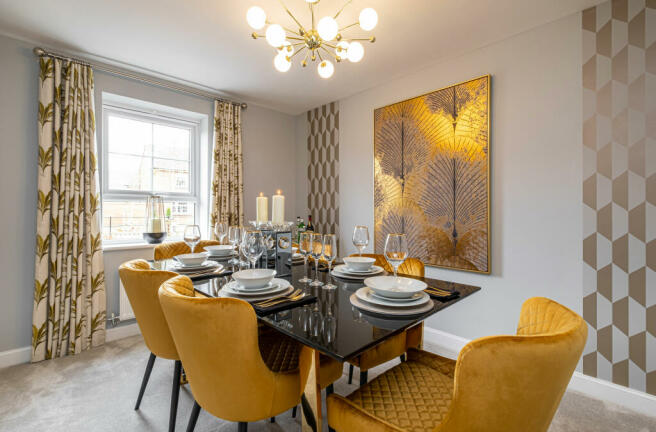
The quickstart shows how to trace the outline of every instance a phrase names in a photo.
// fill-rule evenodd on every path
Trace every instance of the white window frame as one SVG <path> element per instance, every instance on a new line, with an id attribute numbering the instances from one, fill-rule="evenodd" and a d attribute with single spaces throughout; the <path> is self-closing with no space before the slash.
<path id="1" fill-rule="evenodd" d="M 201 188 L 201 147 L 202 123 L 198 116 L 187 116 L 179 112 L 161 111 L 150 109 L 150 104 L 145 102 L 141 105 L 138 100 L 132 103 L 110 99 L 106 101 L 103 97 L 102 112 L 102 140 L 101 147 L 102 151 L 101 176 L 101 203 L 105 201 L 131 201 L 142 202 L 145 206 L 147 197 L 151 195 L 160 195 L 164 201 L 186 201 L 194 204 L 194 224 L 201 224 L 201 214 L 203 206 L 200 192 Z M 108 181 L 109 176 L 108 119 L 110 115 L 142 121 L 146 121 L 161 125 L 186 128 L 190 131 L 190 163 L 189 167 L 190 179 L 190 191 L 186 193 L 177 193 L 157 191 L 130 191 L 110 189 Z M 133 239 L 103 240 L 104 244 L 110 245 L 143 243 L 142 237 Z"/>

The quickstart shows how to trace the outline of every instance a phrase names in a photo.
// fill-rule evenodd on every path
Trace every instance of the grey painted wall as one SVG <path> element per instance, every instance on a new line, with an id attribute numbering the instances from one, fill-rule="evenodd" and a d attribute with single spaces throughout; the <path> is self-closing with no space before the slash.
<path id="1" fill-rule="evenodd" d="M 482 286 L 482 291 L 429 319 L 427 326 L 470 339 L 493 334 L 511 333 L 515 331 L 522 302 L 533 295 L 550 297 L 580 313 L 582 308 L 581 233 L 581 129 L 581 44 L 580 13 L 568 17 L 461 56 L 443 62 L 340 101 L 340 219 L 342 254 L 354 251 L 350 238 L 354 225 L 368 224 L 373 235 L 373 109 L 485 74 L 491 74 L 491 254 L 492 274 L 488 276 L 435 268 L 427 268 L 427 276 Z"/>
<path id="2" fill-rule="evenodd" d="M 0 96 L 0 196 L 4 205 L 0 218 L 0 271 L 3 276 L 0 285 L 0 352 L 30 346 L 32 314 L 36 201 L 37 126 L 38 64 L 31 50 L 34 45 L 0 36 Z M 294 116 L 251 105 L 243 116 L 244 190 L 246 220 L 254 219 L 256 193 L 261 191 L 270 195 L 279 187 L 286 194 L 286 215 L 291 219 L 295 218 L 296 199 L 295 142 L 296 125 Z M 101 119 L 101 95 L 102 91 L 205 114 L 212 120 L 213 114 L 213 102 L 208 100 L 97 72 L 95 84 L 97 119 Z M 117 266 L 128 259 L 152 257 L 152 249 L 141 249 L 106 251 L 104 259 L 106 274 L 107 302 L 107 314 L 118 313 L 118 279 Z M 102 136 L 102 123 L 98 121 L 97 136 Z M 211 141 L 212 133 L 210 120 L 207 133 Z"/>

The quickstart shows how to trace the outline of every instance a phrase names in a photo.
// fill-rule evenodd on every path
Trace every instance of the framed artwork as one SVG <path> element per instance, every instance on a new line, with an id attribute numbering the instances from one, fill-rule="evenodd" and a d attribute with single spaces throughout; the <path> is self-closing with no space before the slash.
<path id="1" fill-rule="evenodd" d="M 482 273 L 490 273 L 490 189 L 489 142 L 490 76 L 486 75 L 414 98 L 376 109 L 374 113 L 374 237 L 376 253 L 383 253 L 387 233 L 407 233 L 410 256 L 419 258 L 428 265 Z"/>

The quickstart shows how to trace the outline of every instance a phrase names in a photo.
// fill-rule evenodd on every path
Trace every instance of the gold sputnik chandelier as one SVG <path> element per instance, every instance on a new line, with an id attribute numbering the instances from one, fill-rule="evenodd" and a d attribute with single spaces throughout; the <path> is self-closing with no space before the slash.
<path id="1" fill-rule="evenodd" d="M 306 68 L 309 59 L 313 62 L 318 60 L 317 72 L 323 78 L 330 78 L 334 72 L 334 66 L 330 58 L 338 62 L 346 60 L 356 63 L 363 59 L 364 53 L 362 41 L 375 42 L 375 37 L 345 37 L 341 32 L 359 25 L 362 30 L 367 31 L 373 30 L 377 24 L 378 18 L 376 11 L 371 8 L 366 8 L 361 11 L 358 21 L 340 28 L 337 19 L 341 13 L 353 0 L 348 0 L 334 16 L 324 16 L 315 23 L 315 15 L 317 11 L 319 0 L 304 0 L 308 3 L 312 19 L 310 28 L 303 26 L 300 22 L 289 10 L 281 0 L 279 2 L 298 27 L 298 32 L 276 23 L 269 22 L 264 10 L 257 6 L 251 7 L 247 12 L 246 18 L 249 25 L 256 30 L 260 30 L 267 26 L 264 34 L 252 33 L 253 39 L 264 38 L 270 45 L 276 49 L 276 55 L 273 62 L 275 69 L 281 72 L 287 72 L 291 67 L 292 58 L 300 54 L 305 53 L 301 65 Z"/>

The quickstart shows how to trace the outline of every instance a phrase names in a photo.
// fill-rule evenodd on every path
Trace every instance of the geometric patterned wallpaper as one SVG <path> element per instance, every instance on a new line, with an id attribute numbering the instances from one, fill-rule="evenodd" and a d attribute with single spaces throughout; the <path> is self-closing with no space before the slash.
<path id="1" fill-rule="evenodd" d="M 339 239 L 339 110 L 337 101 L 306 112 L 309 125 L 309 133 L 307 141 L 308 159 L 308 209 L 313 218 L 313 222 L 316 232 L 324 234 L 334 233 Z"/>
<path id="2" fill-rule="evenodd" d="M 583 153 L 583 314 L 590 331 L 582 363 L 585 374 L 656 395 L 656 0 L 612 0 L 582 12 Z"/>

